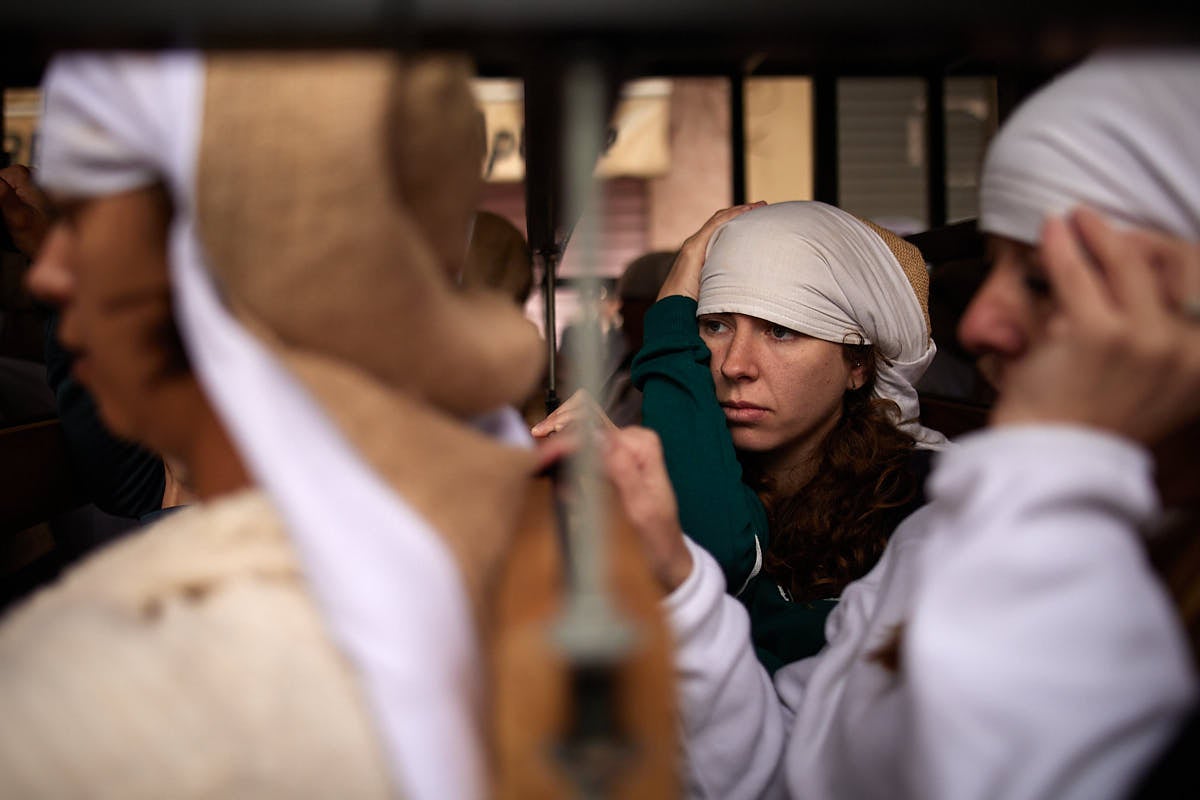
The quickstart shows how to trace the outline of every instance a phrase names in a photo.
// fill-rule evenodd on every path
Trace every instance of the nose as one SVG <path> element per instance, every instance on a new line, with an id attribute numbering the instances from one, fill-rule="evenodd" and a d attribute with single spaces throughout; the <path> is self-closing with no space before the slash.
<path id="1" fill-rule="evenodd" d="M 720 358 L 720 370 L 723 377 L 730 381 L 751 381 L 757 379 L 759 372 L 756 350 L 756 341 L 752 331 L 743 325 L 737 327 L 729 337 L 727 346 Z"/>
<path id="2" fill-rule="evenodd" d="M 968 306 L 959 324 L 958 336 L 965 349 L 978 355 L 993 354 L 1010 357 L 1020 355 L 1028 344 L 1030 313 L 1020 277 L 1015 272 L 994 267 Z"/>
<path id="3" fill-rule="evenodd" d="M 47 304 L 61 308 L 69 302 L 74 293 L 75 286 L 74 277 L 68 266 L 69 232 L 62 224 L 51 227 L 25 279 L 27 289 L 37 299 Z"/>

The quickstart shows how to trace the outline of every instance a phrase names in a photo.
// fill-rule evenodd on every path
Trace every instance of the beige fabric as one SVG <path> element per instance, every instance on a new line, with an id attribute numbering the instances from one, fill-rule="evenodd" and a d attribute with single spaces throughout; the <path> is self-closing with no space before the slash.
<path id="1" fill-rule="evenodd" d="M 931 324 L 929 313 L 929 295 L 930 283 L 929 270 L 920 251 L 916 246 L 889 230 L 880 226 L 869 220 L 857 218 L 876 233 L 895 257 L 912 287 L 923 314 L 927 333 L 932 341 Z"/>
<path id="2" fill-rule="evenodd" d="M 430 522 L 450 548 L 459 566 L 478 621 L 486 602 L 485 593 L 514 532 L 534 463 L 533 452 L 510 447 L 452 420 L 402 394 L 389 391 L 352 366 L 305 353 L 286 352 L 282 355 L 293 372 L 309 387 L 366 460 L 400 492 L 408 504 Z"/>
<path id="3" fill-rule="evenodd" d="M 128 539 L 113 544 L 15 612 L 0 629 L 0 796 L 11 798 L 268 798 L 387 797 L 390 790 L 387 771 L 351 669 L 328 640 L 275 512 L 260 493 L 244 492 L 211 504 L 183 510 Z"/>
<path id="4" fill-rule="evenodd" d="M 478 413 L 524 397 L 540 374 L 543 355 L 535 328 L 511 302 L 489 291 L 457 291 L 433 254 L 449 229 L 460 253 L 479 172 L 448 169 L 440 182 L 432 179 L 427 167 L 450 161 L 452 152 L 469 152 L 476 133 L 473 102 L 456 62 L 401 62 L 389 55 L 252 55 L 217 56 L 209 60 L 197 196 L 202 240 L 231 307 L 249 330 L 274 348 L 368 461 L 447 540 L 463 571 L 476 610 L 482 587 L 513 530 L 523 487 L 532 467 L 532 456 L 479 435 L 445 413 Z M 362 138 L 373 134 L 392 147 L 364 147 Z M 337 166 L 313 170 L 317 157 Z M 394 184 L 379 179 L 380 174 L 399 174 Z M 406 337 L 385 336 L 403 329 Z"/>
<path id="5" fill-rule="evenodd" d="M 439 79 L 430 76 L 440 62 L 411 66 L 387 54 L 307 54 L 239 54 L 210 57 L 206 73 L 206 101 L 199 157 L 196 218 L 211 270 L 242 319 L 257 319 L 285 345 L 355 363 L 381 381 L 457 415 L 477 415 L 525 398 L 541 375 L 544 357 L 536 329 L 511 302 L 493 293 L 456 289 L 449 276 L 454 267 L 437 255 L 455 249 L 461 262 L 479 178 L 452 170 L 438 183 L 413 161 L 438 165 L 449 159 L 448 148 L 468 153 L 477 134 L 470 92 L 453 63 Z M 423 102 L 440 80 L 462 88 L 462 94 L 445 87 L 440 106 L 411 108 L 405 102 Z M 428 144 L 429 152 L 417 152 L 406 136 Z M 396 181 L 380 179 L 400 171 Z"/>

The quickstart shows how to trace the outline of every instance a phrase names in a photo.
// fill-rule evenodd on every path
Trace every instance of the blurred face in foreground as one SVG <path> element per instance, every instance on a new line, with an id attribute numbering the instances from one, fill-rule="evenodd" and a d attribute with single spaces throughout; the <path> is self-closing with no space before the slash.
<path id="1" fill-rule="evenodd" d="M 190 404 L 195 390 L 173 320 L 166 254 L 170 205 L 162 188 L 154 186 L 97 198 L 58 199 L 59 217 L 48 234 L 27 278 L 31 294 L 59 309 L 61 316 L 58 332 L 63 346 L 74 355 L 73 372 L 95 397 L 103 421 L 114 433 L 164 452 L 172 452 L 179 438 L 180 417 L 173 412 Z"/>
<path id="2" fill-rule="evenodd" d="M 978 355 L 980 369 L 999 392 L 1004 393 L 1007 372 L 1045 339 L 1047 322 L 1061 307 L 1046 276 L 1041 254 L 1036 246 L 999 236 L 990 236 L 988 246 L 993 265 L 986 280 L 970 303 L 959 325 L 959 336 L 964 347 Z M 1153 449 L 1157 465 L 1157 480 L 1164 502 L 1170 505 L 1200 505 L 1200 488 L 1195 479 L 1200 463 L 1200 420 L 1195 420 L 1156 442 Z M 1196 248 L 1197 244 L 1174 238 L 1176 246 Z"/>

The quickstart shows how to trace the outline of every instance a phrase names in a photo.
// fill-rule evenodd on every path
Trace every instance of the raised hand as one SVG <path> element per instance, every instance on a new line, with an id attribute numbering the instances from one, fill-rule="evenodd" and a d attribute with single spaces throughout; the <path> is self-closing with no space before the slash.
<path id="1" fill-rule="evenodd" d="M 701 273 L 709 241 L 716 230 L 725 223 L 753 209 L 767 204 L 760 201 L 754 203 L 735 206 L 718 211 L 694 234 L 684 242 L 658 295 L 658 299 L 676 295 L 682 295 L 698 300 Z"/>
<path id="2" fill-rule="evenodd" d="M 1093 211 L 1077 210 L 1064 219 L 1049 219 L 1043 231 L 1041 255 L 1058 306 L 1040 339 L 1025 357 L 1011 367 L 993 413 L 993 423 L 1064 422 L 1100 428 L 1152 446 L 1200 416 L 1200 243 L 1142 230 L 1118 230 Z"/>
<path id="3" fill-rule="evenodd" d="M 0 216 L 18 250 L 32 260 L 37 254 L 50 226 L 48 200 L 35 184 L 30 170 L 21 164 L 0 169 Z"/>

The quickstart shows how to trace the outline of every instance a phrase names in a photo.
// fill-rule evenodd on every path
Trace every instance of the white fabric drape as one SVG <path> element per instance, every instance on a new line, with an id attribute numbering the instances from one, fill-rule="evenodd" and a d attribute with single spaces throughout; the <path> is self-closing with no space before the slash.
<path id="1" fill-rule="evenodd" d="M 877 346 L 876 395 L 893 401 L 900 407 L 900 427 L 926 447 L 939 447 L 947 441 L 939 432 L 920 426 L 918 397 L 914 386 L 937 354 L 921 306 L 899 262 L 877 233 L 848 213 L 824 203 L 799 201 L 769 205 L 743 214 L 716 230 L 710 242 L 701 278 L 698 314 L 739 313 L 761 318 L 816 338 L 836 343 L 868 343 Z"/>
<path id="2" fill-rule="evenodd" d="M 1027 101 L 1008 120 L 989 149 L 982 176 L 980 230 L 1032 244 L 1038 242 L 1045 218 L 1084 203 L 1117 220 L 1191 238 L 1200 237 L 1200 164 L 1196 157 L 1196 140 L 1200 125 L 1200 52 L 1159 52 L 1117 51 L 1096 56 L 1062 76 Z"/>
<path id="3" fill-rule="evenodd" d="M 400 791 L 410 798 L 470 798 L 484 795 L 484 767 L 479 745 L 479 654 L 468 602 L 456 565 L 438 534 L 361 459 L 306 390 L 226 309 L 207 269 L 193 220 L 196 164 L 204 96 L 204 61 L 194 53 L 159 55 L 74 55 L 56 58 L 47 75 L 38 176 L 45 187 L 64 196 L 88 197 L 136 188 L 160 180 L 167 184 L 176 208 L 170 238 L 170 268 L 178 322 L 195 371 L 252 474 L 281 513 L 334 639 L 358 668 Z M 512 443 L 528 441 L 526 430 L 514 411 L 503 410 L 479 422 L 481 428 Z"/>

